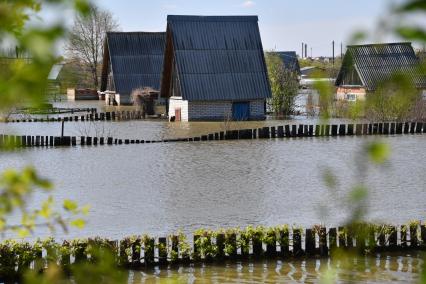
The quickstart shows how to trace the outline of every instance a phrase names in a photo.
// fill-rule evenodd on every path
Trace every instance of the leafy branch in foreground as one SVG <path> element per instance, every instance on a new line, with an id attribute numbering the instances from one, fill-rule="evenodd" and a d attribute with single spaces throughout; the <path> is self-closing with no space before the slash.
<path id="1" fill-rule="evenodd" d="M 74 201 L 68 200 L 64 200 L 63 205 L 63 209 L 67 215 L 65 218 L 61 212 L 54 209 L 54 198 L 50 196 L 42 202 L 40 208 L 32 210 L 27 209 L 28 201 L 37 190 L 46 193 L 52 191 L 52 185 L 49 181 L 38 176 L 35 170 L 29 166 L 20 171 L 11 169 L 7 170 L 0 175 L 0 232 L 3 234 L 9 231 L 17 233 L 19 237 L 25 237 L 32 233 L 37 227 L 47 227 L 50 231 L 54 231 L 56 226 L 60 226 L 66 232 L 69 224 L 78 228 L 82 228 L 86 222 L 80 217 L 87 214 L 89 210 L 89 206 L 79 207 Z M 20 216 L 21 220 L 19 224 L 8 224 L 8 217 L 16 212 Z"/>

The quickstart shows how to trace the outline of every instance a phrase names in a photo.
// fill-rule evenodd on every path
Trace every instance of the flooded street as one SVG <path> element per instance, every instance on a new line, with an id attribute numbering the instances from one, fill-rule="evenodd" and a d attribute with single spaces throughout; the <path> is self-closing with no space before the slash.
<path id="1" fill-rule="evenodd" d="M 65 148 L 30 148 L 1 155 L 0 171 L 10 167 L 21 168 L 29 164 L 35 166 L 43 176 L 52 180 L 55 186 L 54 196 L 57 201 L 69 198 L 92 206 L 87 225 L 82 231 L 73 230 L 68 236 L 57 231 L 56 238 L 66 238 L 98 236 L 118 238 L 133 234 L 148 233 L 155 236 L 163 236 L 181 229 L 188 233 L 199 228 L 243 227 L 249 225 L 263 225 L 294 224 L 302 226 L 310 226 L 321 223 L 332 227 L 345 221 L 348 213 L 346 198 L 351 187 L 359 183 L 355 161 L 366 142 L 379 138 L 391 146 L 391 160 L 383 167 L 367 167 L 365 181 L 369 188 L 368 218 L 373 221 L 401 224 L 413 219 L 425 219 L 425 186 L 424 173 L 426 169 L 426 136 L 423 135 L 299 138 L 262 140 L 227 141 L 119 145 L 115 146 L 93 146 Z M 181 137 L 204 134 L 222 128 L 222 122 L 172 123 L 162 120 L 142 120 L 122 122 L 67 122 L 65 135 L 78 135 L 79 128 L 86 127 L 92 136 L 103 126 L 113 137 L 147 139 Z M 2 123 L 0 129 L 1 133 L 24 133 L 28 135 L 58 135 L 61 123 Z M 330 169 L 338 178 L 338 190 L 332 193 L 324 184 L 323 172 Z M 241 127 L 259 127 L 263 125 L 282 125 L 291 121 L 242 122 Z M 36 196 L 33 202 L 38 205 L 43 196 Z"/>

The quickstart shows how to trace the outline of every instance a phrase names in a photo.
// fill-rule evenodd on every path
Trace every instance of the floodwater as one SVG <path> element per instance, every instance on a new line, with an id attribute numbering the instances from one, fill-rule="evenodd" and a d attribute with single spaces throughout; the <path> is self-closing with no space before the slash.
<path id="1" fill-rule="evenodd" d="M 426 185 L 424 175 L 426 171 L 426 135 L 405 135 L 401 136 L 383 136 L 379 138 L 391 146 L 391 159 L 383 166 L 360 166 L 356 164 L 365 144 L 378 137 L 335 137 L 258 140 L 167 143 L 57 148 L 28 148 L 18 152 L 0 153 L 0 171 L 9 168 L 21 168 L 27 165 L 34 165 L 41 175 L 54 181 L 55 189 L 52 193 L 58 203 L 64 199 L 73 199 L 82 204 L 91 204 L 87 227 L 80 231 L 73 230 L 67 235 L 60 231 L 55 232 L 57 238 L 91 237 L 100 236 L 118 239 L 128 235 L 146 233 L 156 236 L 163 236 L 180 230 L 189 233 L 199 228 L 243 227 L 249 225 L 265 225 L 294 224 L 302 226 L 310 226 L 321 223 L 327 226 L 337 226 L 348 218 L 350 203 L 347 198 L 349 190 L 363 180 L 369 189 L 369 201 L 365 208 L 366 217 L 372 221 L 402 224 L 414 219 L 425 220 Z M 224 126 L 225 122 L 171 123 L 164 120 L 152 120 L 109 122 L 65 122 L 65 135 L 111 136 L 118 138 L 150 139 L 184 137 L 209 133 L 225 128 L 250 128 L 296 122 L 307 123 L 302 117 L 297 121 L 273 121 L 237 123 Z M 59 135 L 61 126 L 57 123 L 0 123 L 0 133 L 17 133 L 29 135 Z M 338 177 L 337 190 L 331 190 L 324 185 L 323 175 L 328 169 Z M 46 196 L 42 194 L 34 196 L 31 204 L 38 205 Z M 45 232 L 36 231 L 36 236 L 46 236 Z M 91 102 L 89 106 L 100 106 L 98 102 Z"/>
<path id="2" fill-rule="evenodd" d="M 55 189 L 52 194 L 59 205 L 63 199 L 72 199 L 92 206 L 84 230 L 72 230 L 67 234 L 59 230 L 54 235 L 56 239 L 99 236 L 120 239 L 127 235 L 148 233 L 153 236 L 163 236 L 181 230 L 188 234 L 200 228 L 244 227 L 248 225 L 265 225 L 294 224 L 305 227 L 320 223 L 329 227 L 341 224 L 350 216 L 348 193 L 352 187 L 362 182 L 368 186 L 369 196 L 364 212 L 368 220 L 402 225 L 410 220 L 426 220 L 426 184 L 424 176 L 426 169 L 426 135 L 379 136 L 377 137 L 334 137 L 231 141 L 191 142 L 57 148 L 29 148 L 14 152 L 0 153 L 0 171 L 9 168 L 21 168 L 27 165 L 34 165 L 41 175 L 54 181 Z M 350 269 L 345 269 L 338 260 L 320 259 L 276 261 L 243 262 L 170 267 L 157 267 L 151 270 L 129 272 L 128 283 L 157 283 L 161 280 L 191 283 L 280 283 L 297 282 L 318 283 L 326 277 L 332 277 L 331 283 L 365 282 L 374 283 L 418 282 L 420 269 L 424 262 L 419 254 L 398 253 L 350 259 Z M 188 137 L 229 129 L 248 128 L 296 123 L 316 123 L 300 117 L 290 121 L 273 121 L 236 123 L 220 122 L 170 123 L 164 120 L 153 120 L 106 122 L 65 122 L 65 135 L 108 136 L 124 139 L 154 139 Z M 0 133 L 34 135 L 60 135 L 61 123 L 0 123 Z M 379 138 L 391 147 L 390 160 L 382 166 L 358 164 L 365 144 Z M 333 191 L 325 186 L 323 175 L 327 170 L 338 176 L 337 188 Z M 100 102 L 60 102 L 57 106 L 92 107 L 104 110 Z M 30 202 L 31 206 L 38 206 L 47 194 L 36 194 Z M 44 237 L 51 234 L 37 229 L 34 237 Z M 337 274 L 326 274 L 326 268 L 333 268 Z"/>
<path id="3" fill-rule="evenodd" d="M 418 283 L 424 262 L 420 255 L 414 254 L 386 254 L 362 257 L 349 257 L 346 263 L 337 259 L 316 259 L 281 261 L 240 262 L 189 266 L 159 267 L 150 270 L 138 271 L 130 271 L 128 278 L 128 283 L 169 283 L 166 281 L 177 281 L 172 283 L 403 283 Z"/>

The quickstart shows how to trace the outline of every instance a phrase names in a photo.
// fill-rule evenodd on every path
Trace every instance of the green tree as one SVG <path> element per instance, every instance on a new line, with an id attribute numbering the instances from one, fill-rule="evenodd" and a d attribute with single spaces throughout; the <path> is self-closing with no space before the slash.
<path id="1" fill-rule="evenodd" d="M 285 68 L 284 64 L 281 58 L 276 53 L 272 52 L 268 52 L 265 57 L 272 94 L 272 108 L 276 116 L 277 115 L 282 115 L 286 116 L 294 113 L 295 99 L 298 93 L 298 81 L 297 74 Z"/>
<path id="2" fill-rule="evenodd" d="M 375 92 L 367 97 L 365 106 L 366 108 L 366 117 L 371 121 L 403 121 L 409 119 L 412 110 L 419 98 L 420 94 L 413 85 L 413 82 L 403 74 L 396 74 L 391 78 L 381 83 Z"/>
<path id="3" fill-rule="evenodd" d="M 43 5 L 47 5 L 59 11 L 70 6 L 80 13 L 85 14 L 89 7 L 87 2 L 83 0 L 64 1 L 34 0 L 0 1 L 0 46 L 11 49 L 11 44 L 30 57 L 30 60 L 22 60 L 18 59 L 9 61 L 0 68 L 0 111 L 6 111 L 11 108 L 22 105 L 38 106 L 44 101 L 45 91 L 47 87 L 47 78 L 52 66 L 59 60 L 55 55 L 55 47 L 66 35 L 64 24 L 57 24 L 49 26 L 33 26 L 28 23 L 31 14 L 36 14 L 41 10 Z M 66 230 L 68 224 L 80 227 L 84 224 L 84 220 L 78 217 L 82 214 L 87 213 L 88 207 L 81 208 L 74 202 L 66 199 L 63 204 L 63 211 L 55 210 L 53 198 L 50 197 L 42 203 L 41 208 L 34 210 L 27 210 L 27 201 L 37 190 L 46 191 L 51 190 L 52 186 L 49 181 L 40 177 L 32 167 L 27 167 L 20 171 L 9 169 L 0 175 L 0 232 L 13 231 L 24 237 L 33 232 L 36 227 L 45 227 L 52 230 L 58 225 Z M 21 217 L 21 224 L 8 224 L 8 217 L 18 211 Z M 12 145 L 5 144 L 0 147 L 0 151 L 9 151 Z"/>

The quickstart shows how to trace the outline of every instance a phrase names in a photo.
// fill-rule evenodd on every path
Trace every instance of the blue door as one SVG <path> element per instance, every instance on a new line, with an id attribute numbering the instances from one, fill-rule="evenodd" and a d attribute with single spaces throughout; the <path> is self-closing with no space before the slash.
<path id="1" fill-rule="evenodd" d="M 241 121 L 248 120 L 250 116 L 250 103 L 248 102 L 234 102 L 232 106 L 232 114 L 233 120 L 237 121 Z"/>

